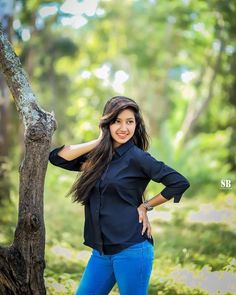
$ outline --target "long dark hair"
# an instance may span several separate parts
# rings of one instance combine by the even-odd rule
[[[105,170],[112,159],[113,155],[113,140],[111,136],[109,126],[114,123],[117,117],[123,110],[127,109],[131,109],[134,113],[136,124],[135,131],[133,137],[134,144],[143,150],[147,150],[149,145],[148,136],[146,131],[145,126],[139,107],[136,102],[132,99],[124,96],[115,96],[108,100],[104,107],[103,114],[99,126],[102,130],[102,138],[100,142],[88,155],[88,160],[84,164],[82,170],[83,170],[82,175],[80,175],[73,185],[68,194],[69,196],[71,193],[73,202],[79,202],[84,205],[88,202],[89,198],[89,194],[91,190],[95,185],[97,181]]]

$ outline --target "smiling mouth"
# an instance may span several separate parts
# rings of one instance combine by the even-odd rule
[[[121,139],[125,139],[127,136],[127,134],[117,134],[117,136]]]

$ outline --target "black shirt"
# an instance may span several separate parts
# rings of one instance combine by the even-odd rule
[[[85,206],[84,244],[93,248],[104,254],[114,254],[136,243],[142,242],[147,238],[152,244],[154,240],[148,238],[146,232],[142,237],[142,223],[139,222],[137,207],[142,203],[142,195],[150,180],[164,184],[166,186],[160,193],[167,199],[174,198],[175,203],[179,202],[183,193],[190,185],[187,179],[177,171],[152,157],[149,153],[144,151],[137,147],[132,139],[117,148],[116,147],[112,160],[103,174],[94,187],[90,192],[89,201]],[[81,165],[87,160],[87,154],[81,156],[69,162],[57,154],[64,146],[64,145],[51,151],[49,159],[52,164],[68,170],[76,171],[80,171]]]

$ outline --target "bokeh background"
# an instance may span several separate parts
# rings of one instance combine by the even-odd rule
[[[97,138],[99,134],[98,125],[103,106],[107,99],[119,94],[131,97],[140,104],[151,139],[150,151],[153,156],[178,170],[189,179],[191,186],[178,205],[170,201],[149,213],[155,242],[155,260],[148,294],[189,294],[236,294],[236,199],[236,144],[236,0],[174,0],[170,1],[160,0],[103,0],[81,1],[77,0],[55,1],[22,0],[10,1],[0,0],[0,18],[28,76],[34,92],[41,107],[55,114],[58,126],[53,138],[53,146],[81,143]],[[83,245],[83,207],[73,203],[65,196],[76,177],[76,173],[60,169],[49,164],[45,182],[46,263],[45,278],[48,294],[74,294],[91,250]],[[1,73],[0,82],[0,245],[9,245],[12,241],[17,219],[18,193],[18,168],[24,152],[24,129]],[[150,199],[164,187],[160,184],[151,182],[145,196]],[[119,294],[116,285],[111,294]]]

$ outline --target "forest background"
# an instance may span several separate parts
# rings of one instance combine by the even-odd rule
[[[181,0],[166,1],[162,0],[86,1],[46,1],[28,0],[5,1],[0,0],[0,17],[16,52],[19,56],[41,107],[48,111],[54,111],[58,126],[53,138],[53,146],[79,143],[94,139],[99,135],[98,125],[103,106],[107,99],[115,95],[124,95],[133,98],[140,104],[151,140],[150,154],[178,170],[189,179],[191,186],[178,205],[170,201],[149,213],[155,244],[155,259],[149,290],[149,294],[236,294],[236,229],[236,183],[236,107],[236,1],[218,0],[201,1]],[[89,257],[90,249],[83,245],[83,209],[80,205],[74,204],[65,196],[76,177],[75,173],[48,165],[45,186],[46,260],[45,280],[48,294],[73,294]],[[24,129],[1,73],[0,83],[0,245],[8,245],[12,241],[17,219],[19,182],[18,177],[18,168],[24,152]],[[148,187],[145,197],[150,198],[162,189],[162,185],[152,182]],[[119,294],[116,285],[111,294]]]

